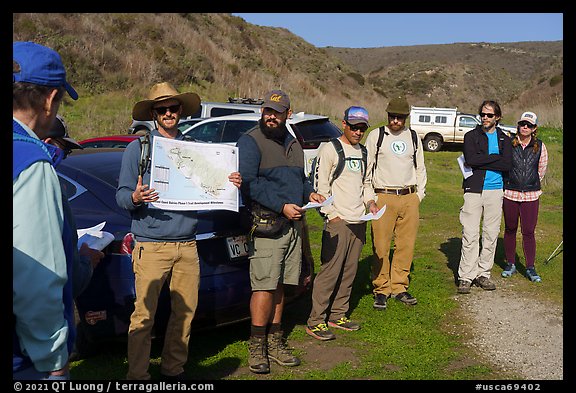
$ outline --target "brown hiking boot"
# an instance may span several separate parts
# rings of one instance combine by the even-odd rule
[[[459,284],[457,291],[460,294],[469,294],[471,290],[471,282],[463,280],[461,280],[460,279]]]
[[[248,362],[250,371],[259,374],[264,374],[270,372],[269,362],[267,354],[267,346],[266,337],[254,336],[250,336],[248,343],[249,353],[249,357]]]
[[[284,366],[297,366],[300,364],[300,360],[292,354],[290,349],[286,344],[282,331],[279,331],[268,336],[267,347],[268,353],[268,357],[273,360],[278,364]]]
[[[491,281],[488,277],[480,276],[481,277],[477,277],[475,281],[476,285],[480,287],[484,290],[493,290],[497,289],[495,283]]]

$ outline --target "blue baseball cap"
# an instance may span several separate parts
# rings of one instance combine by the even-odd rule
[[[66,72],[60,56],[57,52],[47,47],[31,42],[13,42],[13,60],[19,64],[20,68],[20,72],[13,72],[13,82],[25,82],[43,86],[56,87],[64,86],[66,90],[72,99],[77,100],[78,95],[74,88],[66,81]]]
[[[350,106],[344,113],[344,120],[350,124],[355,125],[355,124],[364,123],[369,126],[369,117],[368,112],[365,108],[358,106]]]

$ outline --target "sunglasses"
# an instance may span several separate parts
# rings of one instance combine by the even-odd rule
[[[367,125],[363,124],[359,124],[353,125],[347,122],[346,122],[349,127],[351,131],[358,131],[363,132],[367,131],[368,127]]]
[[[522,122],[518,122],[518,126],[521,127],[527,127],[531,129],[533,129],[537,126],[526,121],[520,121]]]
[[[397,119],[401,121],[407,118],[407,115],[401,114],[395,114],[389,113],[388,116],[389,119],[392,120]]]
[[[153,111],[160,115],[164,115],[168,110],[172,113],[176,113],[180,109],[181,105],[179,104],[175,105],[169,106],[163,106],[155,107],[154,106]]]
[[[494,117],[496,115],[493,113],[479,113],[480,117],[486,117],[490,118],[490,119]]]

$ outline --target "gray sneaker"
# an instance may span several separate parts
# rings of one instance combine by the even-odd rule
[[[327,327],[326,323],[321,323],[314,326],[307,325],[306,329],[306,333],[318,340],[325,341],[335,339],[336,337]]]
[[[344,330],[351,331],[355,331],[360,330],[361,326],[357,323],[352,321],[346,317],[343,317],[337,320],[329,320],[328,322],[328,326]]]
[[[457,291],[457,293],[462,294],[469,294],[471,290],[471,282],[464,280],[460,280],[459,283]]]
[[[269,362],[267,354],[267,342],[266,337],[255,336],[251,336],[248,342],[249,352],[249,357],[248,362],[250,371],[259,374],[264,374],[270,372]]]
[[[267,345],[268,355],[269,359],[273,360],[279,365],[292,367],[293,366],[298,366],[301,360],[292,354],[290,349],[286,344],[282,331],[279,331],[268,336]]]
[[[494,282],[492,282],[489,278],[482,276],[478,277],[477,277],[475,281],[476,285],[480,287],[484,290],[495,290],[496,286]]]

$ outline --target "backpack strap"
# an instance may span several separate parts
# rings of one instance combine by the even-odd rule
[[[150,156],[151,152],[150,147],[151,140],[149,131],[146,134],[139,137],[139,141],[141,150],[140,155],[138,170],[138,174],[143,177],[148,168],[150,164]]]
[[[416,131],[411,128],[409,128],[409,129],[411,133],[414,150],[413,161],[415,169],[417,169],[416,154],[418,147],[418,136],[416,132]]]
[[[379,127],[378,131],[379,133],[377,142],[376,146],[375,161],[372,170],[373,174],[377,166],[379,151],[385,135],[388,135],[388,132],[386,132],[384,126],[380,127]]]
[[[342,143],[339,140],[339,138],[332,138],[331,141],[338,155],[338,162],[335,170],[329,184],[330,184],[331,187],[335,179],[339,177],[342,172],[344,168],[345,162],[345,155],[343,149]]]
[[[362,144],[360,144],[361,149],[362,153],[363,169],[363,182],[364,182],[366,175],[368,164],[368,155],[367,148]]]

